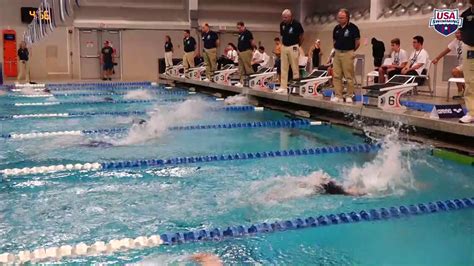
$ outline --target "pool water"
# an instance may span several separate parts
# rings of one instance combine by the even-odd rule
[[[157,168],[140,168],[120,170],[104,170],[95,172],[77,171],[21,176],[4,177],[0,185],[0,253],[70,244],[87,243],[138,236],[255,223],[403,205],[474,196],[474,168],[430,156],[430,147],[396,141],[396,136],[387,136],[381,150],[368,153],[351,153],[200,163]],[[332,125],[313,126],[305,128],[250,128],[167,131],[170,126],[263,121],[290,119],[284,113],[267,110],[260,112],[228,112],[208,111],[209,107],[224,106],[212,97],[199,95],[152,95],[152,99],[182,98],[189,101],[128,104],[63,105],[43,107],[6,107],[2,104],[18,102],[20,98],[0,96],[1,114],[83,111],[119,111],[128,110],[155,111],[147,115],[131,117],[96,116],[80,118],[49,118],[1,120],[0,133],[94,129],[116,127],[132,127],[133,117],[149,120],[145,127],[114,135],[53,137],[24,140],[0,139],[0,169],[102,161],[164,158],[282,150],[360,144],[367,141],[348,128]],[[68,258],[60,261],[66,263],[124,263],[193,265],[188,259],[190,255],[202,252],[217,254],[225,264],[332,265],[474,265],[474,212],[472,208],[458,211],[384,221],[311,228],[230,239],[126,251],[103,256]],[[343,184],[363,186],[368,195],[360,197],[331,195],[315,195],[301,184],[312,184],[322,176],[329,176]],[[112,147],[90,147],[86,145],[92,139],[113,143]],[[87,101],[89,97],[60,97],[58,101]],[[24,102],[40,102],[48,99],[34,98]]]

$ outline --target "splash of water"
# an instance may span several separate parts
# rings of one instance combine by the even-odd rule
[[[208,108],[210,108],[211,104],[200,99],[189,99],[184,102],[171,106],[171,108],[156,107],[150,115],[151,116],[148,122],[142,125],[138,124],[133,125],[126,137],[120,140],[115,141],[114,145],[128,145],[140,143],[143,143],[149,140],[159,138],[168,132],[168,128],[180,124],[200,119]]]
[[[124,97],[124,99],[139,100],[146,100],[154,98],[148,90],[131,90],[133,91],[128,91]]]
[[[45,94],[45,92],[41,91],[36,91],[35,88],[26,86],[20,89],[20,93],[22,94],[29,95],[34,95]]]
[[[225,101],[224,101],[226,105],[245,105],[249,104],[249,100],[248,100],[247,96],[240,94],[238,95],[230,96],[225,99]]]
[[[399,195],[404,194],[406,190],[415,189],[415,180],[412,173],[411,164],[409,156],[405,156],[404,153],[409,151],[414,148],[413,145],[401,143],[398,139],[398,134],[394,132],[384,137],[382,147],[373,160],[360,166],[354,165],[343,170],[342,173],[344,180],[344,187],[353,189],[371,196],[376,196]]]

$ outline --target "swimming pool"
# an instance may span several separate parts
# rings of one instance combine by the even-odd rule
[[[33,106],[10,107],[11,102],[84,101],[101,100],[103,95],[59,96],[55,99],[44,98],[0,97],[3,115],[46,113],[87,112],[108,112],[110,115],[93,115],[82,117],[63,117],[8,119],[2,120],[0,130],[2,134],[117,128],[129,128],[139,119],[149,120],[145,126],[134,126],[133,133],[124,132],[73,136],[46,136],[28,139],[1,138],[0,169],[42,166],[176,158],[191,158],[225,155],[223,160],[194,161],[137,167],[132,166],[94,171],[54,171],[50,173],[4,176],[0,186],[0,253],[83,243],[90,245],[95,242],[175,232],[192,231],[290,219],[421,203],[458,198],[472,198],[474,185],[472,166],[458,164],[431,156],[429,147],[397,141],[394,136],[385,138],[381,147],[353,152],[322,152],[323,148],[343,147],[363,144],[367,141],[347,128],[326,124],[291,128],[283,126],[218,128],[167,130],[171,127],[195,125],[217,125],[292,120],[283,113],[269,110],[240,112],[223,110],[224,103],[206,95],[173,95],[149,93],[145,96],[127,93],[111,96],[115,100],[152,99],[157,102],[134,103]],[[129,250],[100,256],[77,256],[60,260],[66,263],[135,263],[170,264],[189,263],[188,256],[198,253],[214,253],[227,264],[362,265],[471,265],[474,261],[473,225],[474,211],[470,209],[371,222],[342,224],[223,239],[219,241],[207,241]],[[313,195],[313,190],[300,184],[311,184],[326,174],[344,184],[364,185],[369,195],[361,197],[330,195]],[[273,151],[308,151],[307,155],[291,156],[267,156]],[[229,154],[244,157],[242,153],[265,154],[264,158],[227,160]],[[111,112],[134,111],[149,112],[153,114],[114,116]],[[171,91],[166,89],[146,87],[134,90]],[[111,145],[89,145],[91,139]],[[86,94],[103,90],[74,90]],[[318,150],[320,154],[310,154],[309,150]],[[171,98],[184,101],[162,101]]]

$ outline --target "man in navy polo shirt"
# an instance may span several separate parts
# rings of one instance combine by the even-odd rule
[[[243,85],[244,76],[249,75],[254,73],[251,64],[253,47],[255,46],[254,39],[252,33],[245,27],[244,22],[237,22],[237,28],[239,33],[238,44],[238,48],[239,54],[238,63],[240,75],[240,83]]]
[[[218,36],[216,32],[210,30],[209,26],[206,22],[202,28],[202,39],[204,46],[204,50],[203,54],[204,60],[206,64],[206,73],[207,81],[210,81],[212,76],[214,72],[217,68],[217,46],[219,45],[219,41]]]
[[[330,100],[334,102],[340,102],[343,98],[343,77],[347,82],[347,86],[346,103],[353,103],[352,97],[354,96],[354,88],[355,72],[354,67],[355,51],[360,47],[360,33],[358,27],[349,21],[350,19],[350,12],[346,9],[340,9],[337,16],[338,25],[333,29],[333,37],[335,53],[333,65],[333,82],[336,96]]]

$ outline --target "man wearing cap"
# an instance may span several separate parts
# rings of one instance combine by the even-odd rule
[[[217,46],[219,45],[219,41],[218,36],[216,32],[210,30],[209,26],[206,22],[202,28],[202,39],[204,46],[204,50],[203,54],[204,60],[206,64],[206,73],[207,81],[210,81],[212,75],[217,68]]]
[[[195,54],[196,42],[194,38],[190,35],[190,30],[185,30],[184,33],[183,45],[184,49],[183,64],[185,71],[191,67],[191,68],[195,67],[194,60]]]
[[[299,68],[298,64],[299,56],[299,47],[303,41],[303,35],[304,31],[301,23],[293,18],[291,10],[285,9],[282,13],[282,21],[280,25],[280,34],[282,37],[281,58],[281,83],[280,88],[275,92],[282,94],[287,94],[288,80],[288,73],[290,66],[293,75],[293,79],[299,79]]]
[[[110,45],[109,41],[105,41],[104,43],[104,47],[102,48],[101,53],[100,61],[103,68],[103,80],[111,80],[111,76],[113,75],[113,68],[114,64],[113,59],[114,51],[112,47]]]
[[[464,123],[474,123],[474,0],[470,0],[471,7],[464,11],[461,15],[463,19],[463,25],[461,29],[461,38],[463,42],[466,46],[465,48],[465,52],[463,55],[463,68],[466,86],[465,91],[464,97],[468,113],[459,120],[459,122]]]

